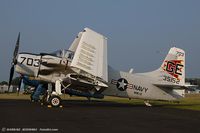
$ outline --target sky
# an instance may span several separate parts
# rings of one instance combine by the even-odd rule
[[[86,27],[88,27],[104,35],[108,38],[108,64],[118,70],[127,71],[131,68],[133,68],[135,73],[140,72],[147,72],[157,69],[162,63],[170,48],[174,46],[184,49],[186,53],[186,77],[199,78],[200,76],[200,51],[200,7],[199,9],[200,1],[198,0],[0,0],[0,63],[0,81],[5,80],[7,81],[9,77],[9,72],[14,48],[18,33],[19,31],[21,33],[20,52],[29,52],[33,53],[50,52],[60,49],[67,49],[71,44],[78,33]]]

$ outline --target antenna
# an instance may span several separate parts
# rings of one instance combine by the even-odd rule
[[[173,40],[171,43],[171,47],[176,47],[176,40]]]

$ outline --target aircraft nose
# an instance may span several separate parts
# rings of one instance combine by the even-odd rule
[[[19,64],[20,64],[21,60],[20,62],[21,58],[21,54],[19,53],[16,60],[16,65]]]

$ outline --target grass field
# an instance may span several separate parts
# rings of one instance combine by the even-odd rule
[[[160,101],[150,101],[150,103],[154,106],[159,106],[165,108],[171,108],[186,109],[200,111],[200,94],[187,94],[185,98],[179,100],[179,103],[174,102]],[[126,98],[121,98],[106,96],[105,98],[101,100],[101,99],[98,101],[106,101],[118,103],[125,104],[129,104],[134,106],[135,105],[144,105],[144,101],[139,99],[132,99],[130,100]],[[30,99],[30,95],[26,95],[20,94],[19,95],[15,93],[11,93],[9,94],[0,94],[0,99]],[[82,97],[75,97],[77,96],[70,97],[67,95],[61,95],[62,99],[67,100],[87,100],[86,98]]]

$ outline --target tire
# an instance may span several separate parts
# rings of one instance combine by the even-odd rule
[[[54,95],[49,98],[49,103],[50,103],[52,107],[59,107],[61,104],[61,98],[58,96]]]

